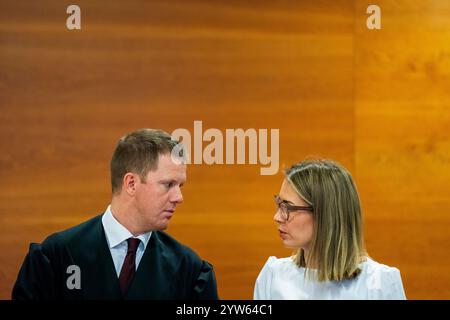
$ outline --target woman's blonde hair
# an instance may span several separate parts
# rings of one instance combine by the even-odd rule
[[[317,268],[315,276],[317,281],[339,281],[356,277],[361,272],[359,265],[367,254],[364,247],[362,218],[360,202],[357,190],[350,173],[342,166],[335,162],[328,160],[306,160],[292,166],[286,172],[286,178],[303,200],[313,207],[313,220],[314,227],[313,238],[310,244],[307,258],[303,249],[298,249],[293,257],[297,265],[311,271],[307,266],[313,266]],[[308,271],[309,276],[313,275]]]

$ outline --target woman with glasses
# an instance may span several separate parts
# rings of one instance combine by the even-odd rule
[[[284,245],[296,250],[292,257],[278,259],[270,256],[255,282],[254,299],[406,299],[399,270],[376,262],[370,258],[364,248],[361,210],[358,193],[350,173],[337,163],[327,160],[308,160],[295,165],[288,169],[279,194],[274,197],[277,208],[274,219],[278,226],[279,235]]]

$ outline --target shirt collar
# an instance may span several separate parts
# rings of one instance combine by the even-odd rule
[[[106,210],[102,217],[102,222],[105,232],[109,247],[111,248],[115,247],[121,243],[129,238],[135,238],[139,239],[143,244],[145,249],[147,245],[152,233],[151,231],[140,235],[136,237],[134,237],[132,233],[121,224],[113,215],[111,210],[111,206],[109,205]]]

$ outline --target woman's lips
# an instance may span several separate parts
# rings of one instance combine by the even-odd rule
[[[279,235],[282,239],[286,239],[288,237],[288,233],[283,231],[279,229],[278,232],[279,230]]]

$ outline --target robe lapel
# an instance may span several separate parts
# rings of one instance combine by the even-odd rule
[[[97,227],[93,229],[93,234],[87,242],[85,259],[86,268],[89,272],[85,278],[85,285],[84,296],[88,299],[121,299],[122,296],[118,279],[114,264],[108,245],[104,229],[100,218]]]

